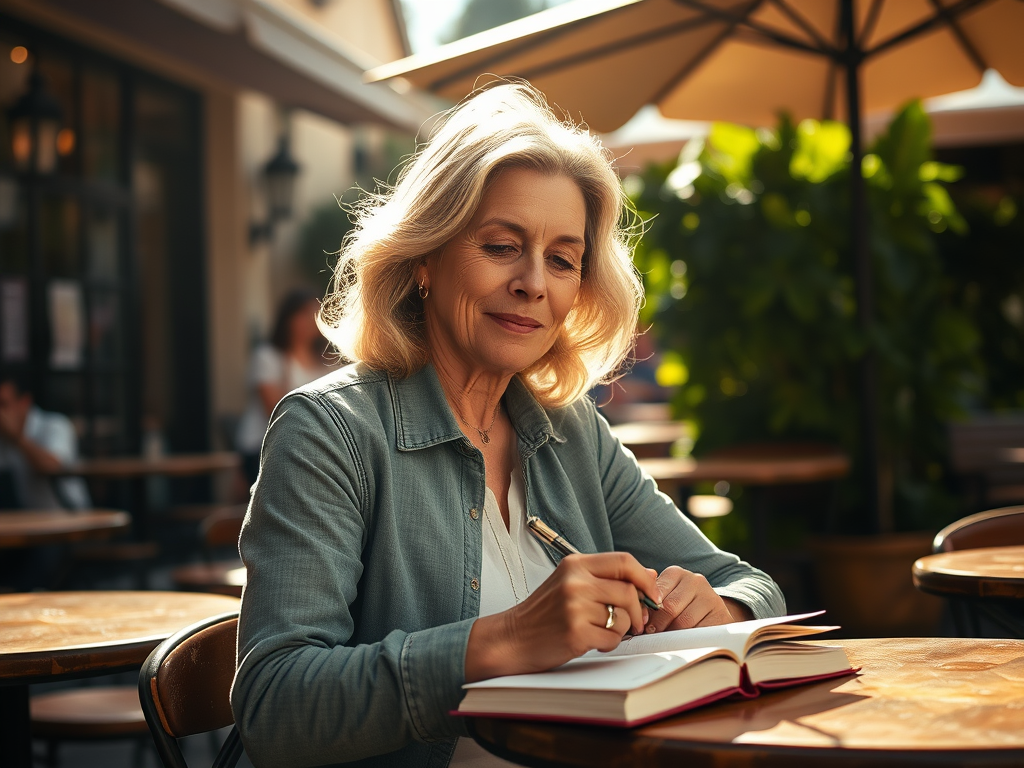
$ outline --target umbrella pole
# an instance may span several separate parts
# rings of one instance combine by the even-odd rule
[[[870,335],[873,322],[873,285],[868,238],[868,215],[865,186],[862,172],[863,150],[861,130],[861,108],[859,69],[864,57],[857,41],[854,17],[854,0],[841,0],[842,23],[846,40],[845,60],[847,115],[851,135],[850,208],[851,243],[855,267],[858,320],[867,345],[859,365],[860,373],[862,458],[864,469],[866,508],[872,533],[890,532],[893,527],[891,503],[881,495],[880,471],[880,436],[878,427],[876,355],[870,343]]]

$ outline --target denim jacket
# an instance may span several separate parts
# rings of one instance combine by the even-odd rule
[[[430,365],[403,381],[355,364],[293,392],[276,407],[264,442],[261,470],[240,539],[240,551],[248,572],[239,622],[238,663],[231,702],[247,753],[255,766],[309,766],[353,761],[363,766],[446,767],[464,724],[448,713],[460,703],[468,636],[479,609],[485,471],[481,453],[465,438],[447,404],[434,369]],[[504,401],[516,433],[525,480],[527,512],[538,515],[584,552],[625,550],[657,572],[674,563],[705,575],[718,593],[746,604],[758,618],[785,613],[782,595],[770,577],[714,546],[675,507],[614,437],[588,397],[561,409],[543,410],[517,376],[509,384]]]

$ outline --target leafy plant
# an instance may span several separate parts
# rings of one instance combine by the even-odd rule
[[[806,120],[796,125],[784,115],[775,131],[716,123],[706,142],[689,142],[677,162],[651,168],[624,183],[647,229],[635,255],[648,292],[645,313],[666,355],[659,373],[663,383],[679,386],[673,403],[677,416],[693,421],[697,435],[696,454],[731,444],[764,440],[822,440],[840,444],[856,462],[842,493],[847,528],[863,528],[859,362],[870,347],[877,357],[882,459],[898,528],[936,527],[956,513],[945,479],[945,424],[963,411],[983,390],[979,330],[947,276],[938,244],[939,237],[962,237],[968,228],[946,190],[960,170],[931,160],[930,121],[918,102],[909,103],[865,155],[863,167],[870,211],[869,242],[873,272],[874,322],[866,334],[857,320],[857,296],[849,234],[849,131],[841,123]]]

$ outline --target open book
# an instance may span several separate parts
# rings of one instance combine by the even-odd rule
[[[792,639],[822,633],[839,627],[797,625],[793,622],[822,614],[818,612],[624,638],[615,650],[605,653],[593,651],[547,672],[500,677],[464,685],[466,693],[455,714],[584,722],[631,727],[733,695],[752,698],[762,689],[786,687],[854,672],[842,646],[793,643]]]

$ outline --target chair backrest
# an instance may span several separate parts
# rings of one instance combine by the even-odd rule
[[[966,549],[1005,546],[1024,545],[1024,506],[1012,506],[982,512],[965,517],[945,527],[934,537],[932,549],[935,553]]]
[[[209,550],[227,547],[237,548],[239,535],[246,511],[246,505],[236,505],[219,510],[205,518],[201,524],[201,529],[204,546]]]
[[[160,758],[165,768],[188,768],[177,742],[178,738],[215,730],[233,725],[233,715],[228,701],[235,668],[235,654],[237,630],[237,611],[215,616],[183,629],[163,642],[153,650],[140,671],[139,692],[142,708]],[[229,768],[236,763],[243,749],[236,728],[232,728],[213,764],[214,768]]]

